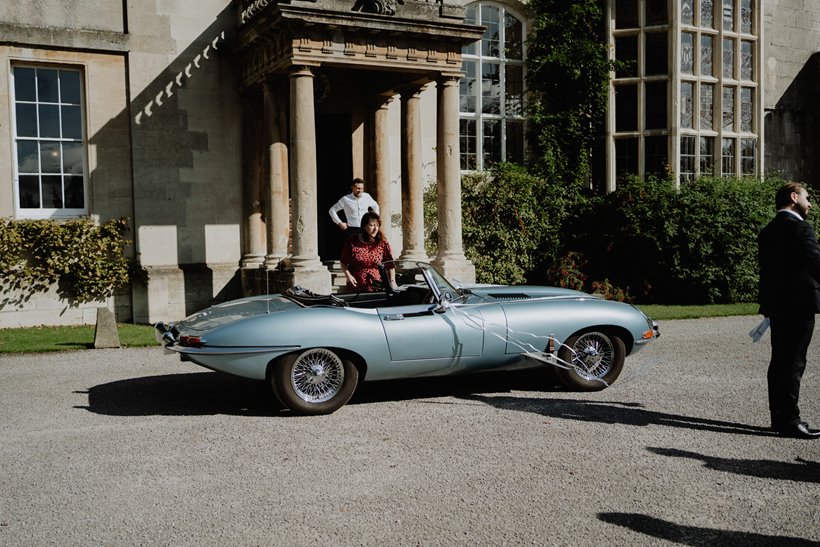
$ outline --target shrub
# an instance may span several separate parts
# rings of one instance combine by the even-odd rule
[[[136,275],[136,270],[131,269],[123,251],[130,242],[124,237],[128,230],[127,219],[112,220],[98,226],[89,217],[61,222],[50,220],[36,220],[14,221],[0,218],[0,292],[20,291],[22,300],[28,299],[33,293],[47,290],[55,282],[58,287],[58,293],[66,299],[82,302],[105,299],[116,290],[124,286]]]

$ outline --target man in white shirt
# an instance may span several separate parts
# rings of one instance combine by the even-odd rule
[[[357,178],[352,181],[351,188],[351,193],[344,196],[329,209],[330,217],[337,226],[348,235],[352,235],[361,232],[361,217],[370,210],[379,215],[379,205],[368,193],[364,192],[364,183],[361,178]],[[341,210],[345,213],[345,222],[337,215]]]

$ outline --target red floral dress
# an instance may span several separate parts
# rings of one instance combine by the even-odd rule
[[[340,261],[345,265],[356,281],[357,286],[353,287],[348,281],[347,286],[347,291],[355,291],[370,292],[375,290],[374,282],[382,283],[378,267],[380,263],[393,260],[392,252],[389,244],[386,240],[363,242],[358,235],[349,238],[342,250]]]

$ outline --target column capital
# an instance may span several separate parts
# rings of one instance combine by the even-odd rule
[[[299,65],[294,65],[290,67],[289,75],[291,78],[300,77],[314,77],[313,70],[319,66],[318,64],[315,65],[301,64]]]
[[[400,94],[402,99],[406,100],[410,98],[418,98],[422,91],[424,91],[428,85],[428,82],[423,84],[403,84],[396,87],[396,91]]]

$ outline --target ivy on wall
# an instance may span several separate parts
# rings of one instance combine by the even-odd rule
[[[86,302],[102,300],[112,295],[114,291],[128,284],[138,273],[129,264],[123,252],[130,241],[124,238],[128,231],[128,219],[114,219],[98,226],[90,217],[65,221],[41,220],[13,221],[9,219],[0,219],[0,293],[16,293],[15,300],[26,301],[36,292],[43,292],[56,283],[60,297],[76,302]]]

